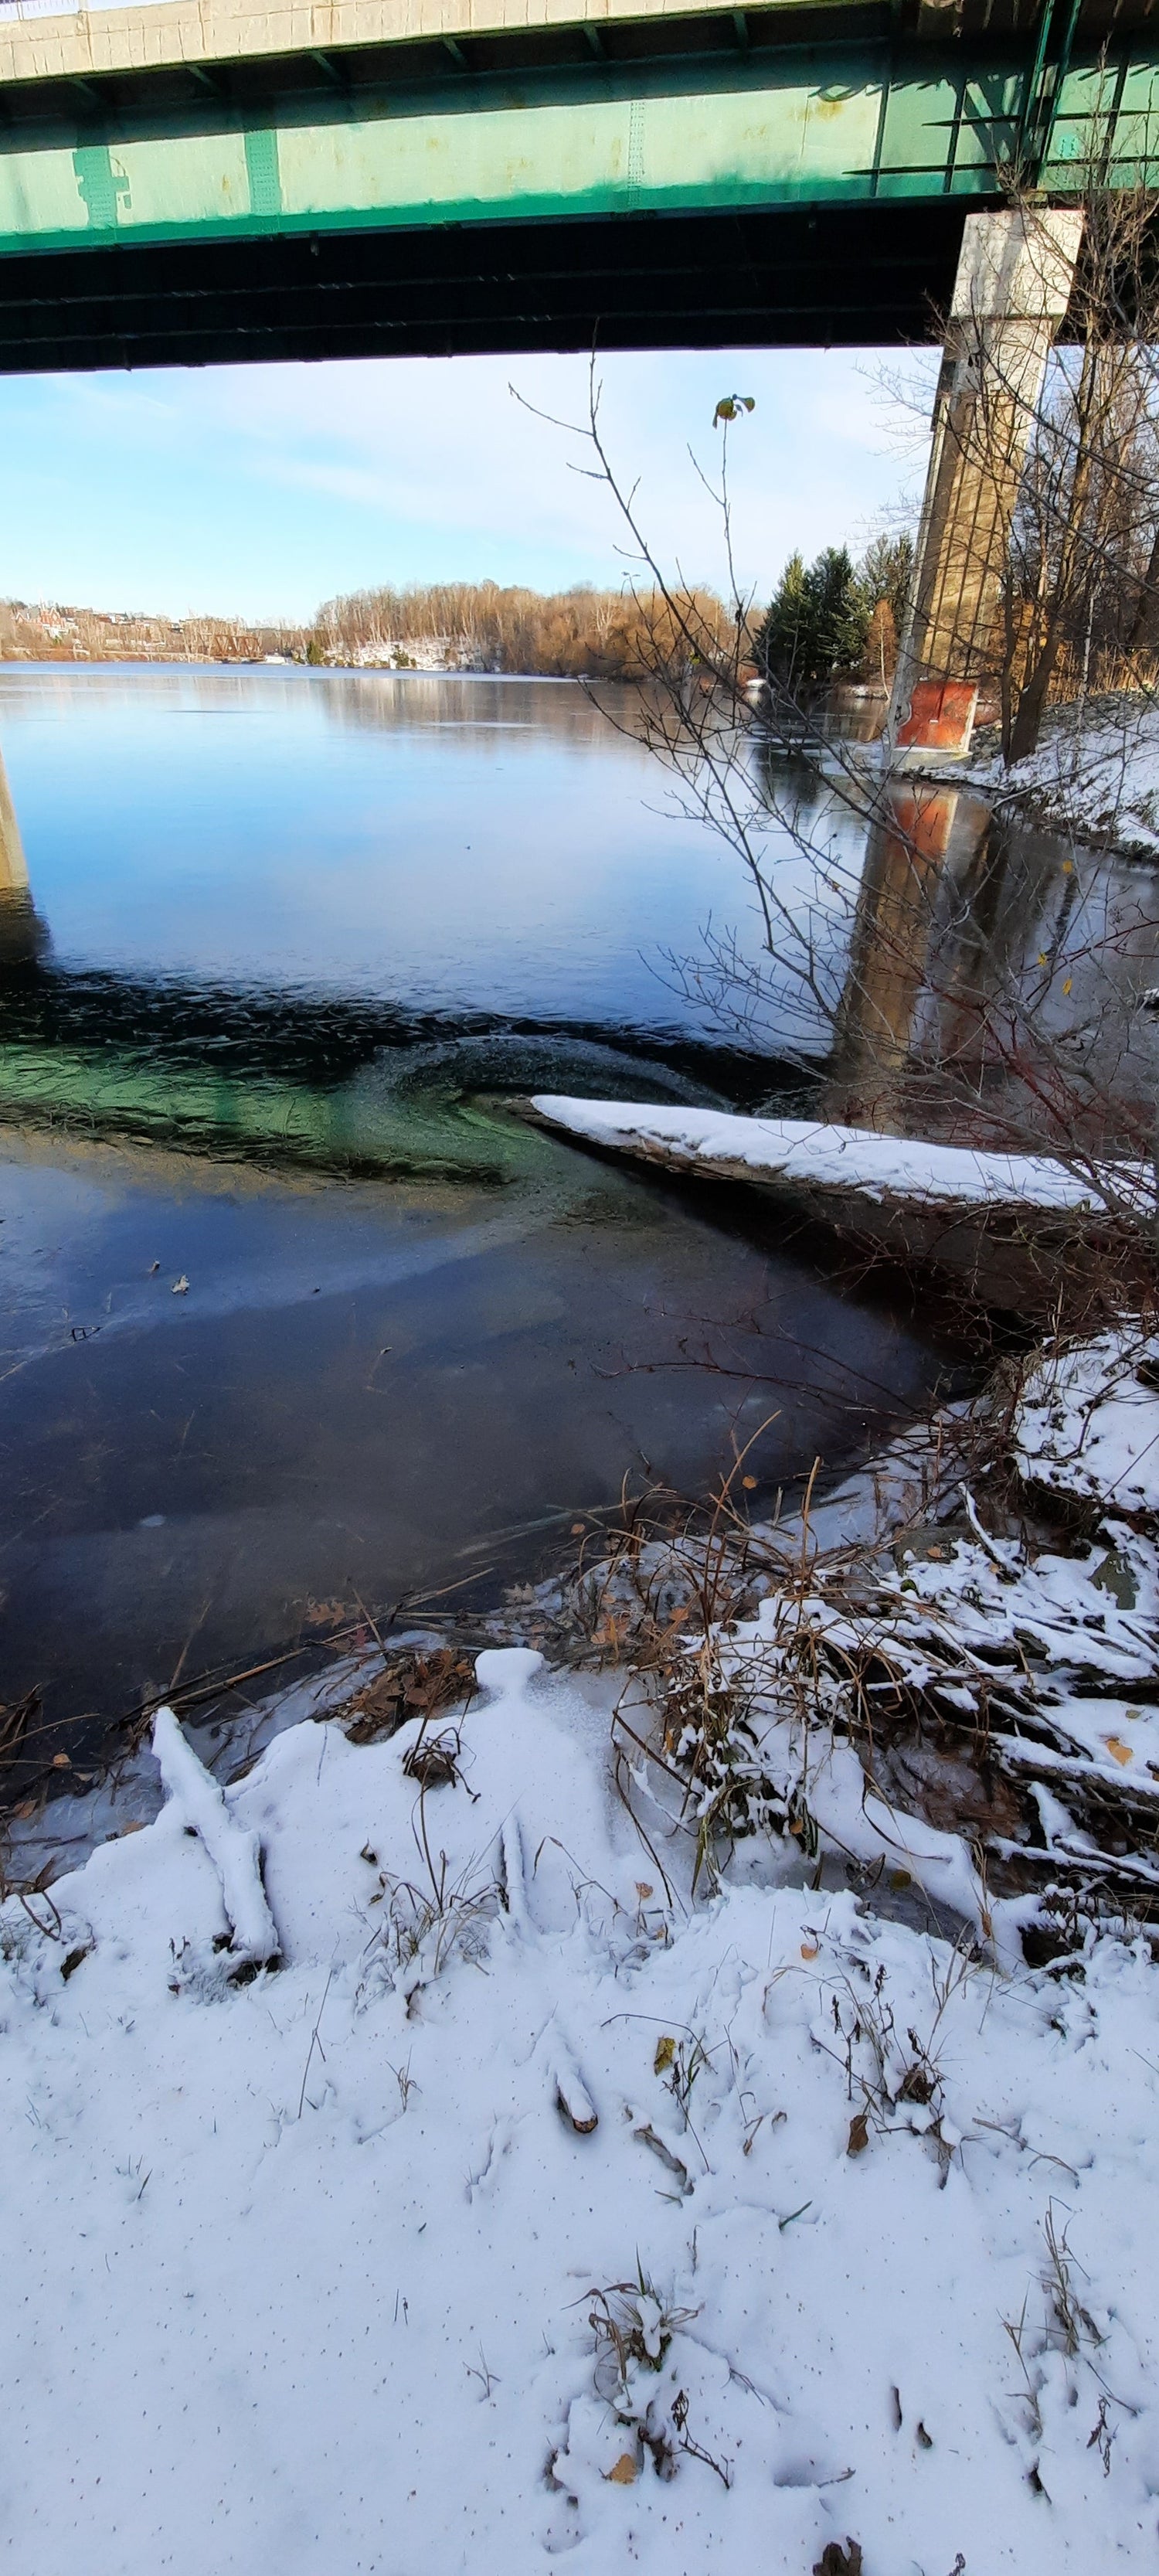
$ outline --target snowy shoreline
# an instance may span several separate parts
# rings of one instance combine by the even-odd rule
[[[42,1893],[0,1907],[0,2073],[5,2113],[4,2491],[9,2548],[45,2576],[203,2575],[398,2576],[503,2567],[696,2576],[720,2562],[863,2576],[1068,2576],[1153,2566],[1159,2516],[1159,1974],[1139,1910],[1159,1875],[1141,1826],[1137,1867],[1099,1852],[1089,1822],[1118,1791],[1121,1814],[1159,1814],[1159,1344],[1130,1331],[1045,1351],[1025,1375],[1009,1431],[1018,1476],[1081,1499],[1089,1534],[1066,1544],[1001,1534],[992,1500],[931,1488],[912,1442],[862,1478],[777,1533],[761,1598],[700,1634],[646,1549],[601,1576],[604,1619],[635,1598],[659,1624],[665,1656],[568,1671],[525,1646],[480,1653],[472,1689],[372,1730],[320,1707],[264,1741],[244,1778],[215,1782],[170,1711],[156,1719],[157,1808]],[[933,1823],[889,1788],[889,1726],[859,1751],[848,1682],[887,1619],[894,1679],[983,1732],[1006,1800],[987,1825]],[[991,1884],[1020,1761],[1032,1762],[1030,1859],[1071,1890],[1108,1867],[1119,1911],[1058,1916],[1053,1957],[1029,1966],[1021,1947],[1044,1902]],[[960,1798],[963,1777],[930,1742],[934,1773]],[[806,1672],[822,1694],[801,1727]]]
[[[965,760],[925,772],[945,784],[968,785],[985,793],[1006,821],[1024,820],[1088,846],[1142,860],[1159,858],[1159,707],[1150,693],[1097,696],[1082,706],[1067,703],[1048,711],[1037,751],[1010,768],[1003,765],[999,745],[986,740]]]

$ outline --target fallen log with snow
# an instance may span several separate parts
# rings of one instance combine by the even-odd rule
[[[169,1803],[182,1814],[186,1830],[200,1840],[217,1874],[229,1930],[228,1949],[222,1954],[226,1972],[234,1983],[280,1962],[280,1942],[263,1884],[261,1847],[257,1833],[240,1825],[230,1814],[222,1788],[205,1768],[185,1738],[174,1711],[166,1705],[157,1711],[153,1729],[153,1748]]]
[[[861,1248],[943,1269],[984,1305],[1037,1313],[1054,1312],[1061,1283],[1095,1285],[1092,1256],[1101,1256],[1128,1287],[1148,1266],[1147,1233],[1155,1212],[1155,1184],[1149,1168],[1139,1163],[1071,1165],[1047,1156],[1012,1155],[901,1138],[820,1122],[748,1117],[690,1108],[596,1101],[541,1094],[524,1104],[524,1115],[595,1149],[625,1153],[678,1174],[747,1184],[774,1193],[805,1222],[821,1222]]]

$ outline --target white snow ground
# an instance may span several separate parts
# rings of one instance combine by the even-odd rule
[[[756,1883],[672,1909],[608,1779],[608,1684],[553,1676],[526,1652],[482,1657],[482,1692],[461,1723],[460,1781],[421,1796],[402,1764],[418,1728],[360,1750],[333,1723],[302,1723],[270,1744],[247,1779],[205,1808],[162,1726],[174,1796],[160,1814],[0,1921],[0,2083],[3,2087],[0,2519],[11,2564],[44,2576],[479,2576],[526,2576],[557,2558],[590,2575],[702,2576],[725,2566],[808,2576],[828,2541],[858,2540],[867,2576],[1073,2576],[1154,2566],[1159,2528],[1159,1981],[1143,1944],[1093,1940],[1072,1973],[998,1972],[940,1938],[865,1914],[852,1897]],[[283,1966],[235,1986],[224,1896],[245,1917],[255,1835]]]
[[[1147,694],[1097,697],[1081,709],[1069,704],[1050,710],[1037,751],[1011,768],[1004,767],[998,752],[976,754],[965,764],[955,764],[952,775],[958,783],[968,782],[1034,815],[1053,828],[1150,858],[1159,852],[1159,705]]]
[[[1048,1346],[1023,1386],[1014,1425],[1016,1458],[1021,1476],[1059,1494],[1077,1495],[1106,1509],[1159,1517],[1159,1339],[1136,1328],[1122,1326],[1078,1345]]]

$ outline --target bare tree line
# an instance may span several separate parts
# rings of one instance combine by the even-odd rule
[[[334,599],[319,609],[310,658],[350,660],[360,655],[390,657],[402,667],[422,649],[461,669],[561,677],[640,678],[648,672],[658,651],[675,667],[687,659],[689,628],[704,634],[719,651],[731,631],[729,611],[709,589],[681,589],[679,614],[660,599],[642,603],[630,592],[582,587],[546,596],[524,586],[503,587],[489,581],[376,588]]]

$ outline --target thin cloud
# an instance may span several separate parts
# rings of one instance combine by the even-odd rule
[[[124,604],[131,597],[171,609],[230,607],[251,615],[308,617],[323,596],[377,582],[489,575],[552,589],[583,580],[617,585],[625,572],[625,533],[606,491],[574,469],[584,451],[540,412],[582,423],[587,405],[587,360],[552,357],[345,362],[0,382],[0,440],[6,460],[7,525],[0,554],[0,591]],[[809,554],[828,541],[858,542],[896,506],[904,480],[864,352],[613,353],[601,362],[603,425],[624,480],[639,483],[642,518],[658,555],[697,580],[724,581],[720,523],[688,452],[713,474],[721,451],[711,418],[721,392],[751,392],[758,406],[730,441],[734,521],[744,581],[765,593],[794,546]]]

